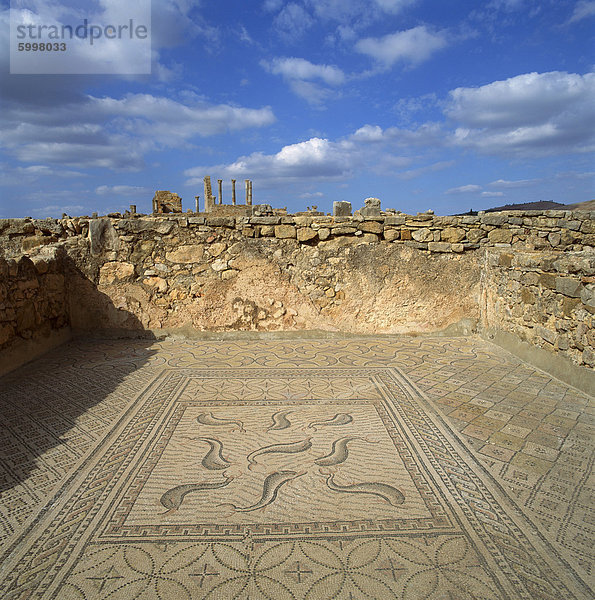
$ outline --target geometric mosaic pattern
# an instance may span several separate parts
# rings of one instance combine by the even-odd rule
[[[590,399],[476,339],[381,339],[355,340],[74,343],[35,363],[36,377],[26,377],[23,369],[3,379],[0,392],[5,430],[1,443],[3,488],[0,506],[4,535],[0,592],[2,598],[211,598],[278,598],[525,599],[590,598],[590,555],[580,536],[589,539],[591,445],[586,419]],[[543,425],[560,428],[558,447],[546,456],[534,450],[545,442]],[[551,411],[532,422],[521,411],[535,411],[538,403]]]

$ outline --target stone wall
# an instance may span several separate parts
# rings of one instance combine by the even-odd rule
[[[534,346],[568,358],[575,364],[595,368],[595,253],[591,250],[561,253],[550,252],[497,250],[487,252],[483,275],[482,322],[487,330],[498,330],[510,333]]]
[[[46,347],[46,341],[54,337],[55,332],[62,332],[69,327],[69,319],[65,276],[57,248],[46,248],[32,258],[21,256],[16,259],[5,259],[0,256],[0,352],[19,346],[16,351],[35,354],[35,347]],[[3,365],[0,365],[0,373],[4,372]]]
[[[64,249],[67,305],[64,317],[77,330],[119,329],[199,331],[324,329],[363,334],[436,332],[442,330],[471,332],[479,321],[484,330],[501,330],[585,366],[593,366],[592,322],[593,264],[595,236],[594,213],[561,211],[519,211],[443,218],[432,214],[335,217],[321,215],[257,216],[190,214],[154,216],[132,215],[128,218],[22,219],[0,220],[0,250],[6,258],[17,258],[26,253],[33,259],[56,246]]]

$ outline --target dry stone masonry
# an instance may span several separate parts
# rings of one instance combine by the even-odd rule
[[[462,216],[383,214],[376,198],[367,199],[365,207],[351,216],[346,202],[334,207],[335,217],[312,211],[293,216],[264,205],[248,206],[215,205],[208,176],[205,180],[205,202],[214,212],[117,216],[99,218],[13,219],[0,221],[0,248],[4,257],[0,271],[0,351],[29,336],[67,325],[74,330],[115,329],[163,331],[295,330],[318,329],[359,333],[415,333],[443,331],[504,331],[535,346],[587,368],[595,366],[594,294],[595,282],[595,233],[593,213],[562,211],[520,211]],[[46,252],[61,252],[65,259],[50,261],[44,273]],[[252,186],[246,184],[247,200]]]

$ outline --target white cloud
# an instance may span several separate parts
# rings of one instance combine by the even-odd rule
[[[574,10],[568,22],[573,23],[577,22],[589,17],[595,16],[595,1],[591,0],[581,0],[575,5]]]
[[[385,67],[389,67],[400,61],[416,65],[430,58],[434,53],[447,45],[446,33],[431,31],[425,26],[419,26],[405,31],[400,31],[378,38],[365,38],[358,41],[355,47],[358,52],[368,55]]]
[[[353,144],[347,141],[332,142],[327,139],[312,138],[306,141],[285,146],[276,154],[268,155],[258,152],[240,158],[228,165],[219,165],[207,167],[196,167],[185,171],[185,175],[190,178],[189,184],[195,184],[201,182],[205,173],[210,172],[217,172],[219,177],[230,178],[251,178],[255,180],[276,182],[283,181],[298,181],[303,179],[308,181],[340,179],[350,176],[354,167],[354,153],[356,149]]]
[[[489,183],[488,186],[507,188],[511,188],[526,187],[534,184],[539,182],[540,180],[536,179],[520,180],[506,180],[500,179]]]
[[[361,127],[348,137],[357,143],[361,143],[376,144],[374,143],[392,144],[405,147],[418,146],[430,146],[437,147],[444,144],[444,133],[440,124],[434,123],[425,123],[419,127],[411,129],[392,127],[384,129],[376,125],[371,125],[367,124]]]
[[[452,91],[445,112],[457,125],[453,138],[454,144],[474,148],[486,153],[534,155],[589,151],[595,146],[595,104],[592,99],[595,95],[595,72],[583,75],[560,72],[540,73],[531,73],[496,82],[477,88],[458,88]]]
[[[457,194],[476,193],[482,190],[481,186],[474,184],[465,185],[449,189],[444,193],[449,194]]]
[[[334,66],[314,64],[302,58],[276,58],[271,61],[263,61],[263,65],[270,73],[281,75],[288,79],[295,79],[308,80],[319,79],[330,85],[341,85],[345,80],[345,75],[340,69]]]
[[[99,195],[139,196],[140,195],[150,194],[149,188],[140,186],[118,185],[109,186],[107,185],[97,186],[95,193]]]
[[[324,196],[325,195],[321,192],[306,192],[299,195],[299,197],[303,199],[307,199],[320,198]]]
[[[327,86],[338,86],[345,82],[345,75],[337,66],[314,64],[302,58],[289,57],[291,58],[275,58],[270,61],[262,61],[261,65],[270,73],[282,76],[289,84],[293,92],[307,100],[311,104],[318,105],[328,98],[332,92]]]
[[[309,28],[313,25],[315,21],[310,15],[302,6],[292,2],[286,5],[275,18],[273,22],[274,26],[282,37],[289,41],[295,41],[301,38]]]
[[[187,94],[185,103],[168,98],[144,94],[131,94],[120,99],[88,96],[78,102],[48,107],[17,105],[8,106],[0,115],[0,146],[22,161],[84,167],[97,167],[119,169],[137,169],[143,167],[143,155],[150,150],[157,150],[190,142],[194,137],[205,137],[248,128],[266,126],[275,121],[271,108],[252,109],[228,105],[216,105],[210,104],[192,94]]]
[[[500,191],[483,191],[481,194],[482,197],[503,197],[504,193]]]
[[[264,187],[273,187],[289,183],[309,184],[313,182],[343,180],[367,169],[381,176],[392,176],[403,179],[411,179],[453,166],[454,161],[440,161],[405,171],[402,170],[418,161],[421,157],[396,154],[397,150],[406,152],[426,146],[439,147],[437,138],[440,134],[440,127],[430,124],[414,130],[391,128],[384,129],[374,125],[364,125],[353,133],[335,141],[320,137],[313,137],[306,141],[284,146],[279,152],[272,154],[257,152],[237,158],[233,163],[197,166],[183,172],[188,178],[186,185],[200,185],[205,174],[217,172],[217,177],[242,179],[250,178]]]

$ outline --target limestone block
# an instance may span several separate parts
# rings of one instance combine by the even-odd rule
[[[176,250],[166,252],[166,258],[169,262],[187,264],[200,261],[203,255],[203,245],[193,245],[192,244],[179,246]]]
[[[404,225],[406,220],[405,215],[388,215],[385,219],[385,225]]]
[[[207,216],[206,219],[206,225],[213,227],[224,227],[233,228],[235,225],[235,221],[234,217],[215,217]]]
[[[318,233],[309,227],[304,227],[297,230],[297,237],[298,241],[303,242],[311,241],[317,237]]]
[[[441,241],[453,243],[457,243],[462,241],[465,237],[466,233],[464,229],[460,228],[452,227],[448,227],[441,231]]]
[[[401,229],[400,234],[400,239],[405,241],[408,240],[412,240],[412,234],[410,230],[408,229]]]
[[[591,308],[595,308],[595,284],[589,284],[584,286],[582,290],[580,295],[582,303]]]
[[[379,222],[375,221],[365,221],[360,223],[358,227],[359,230],[366,233],[380,234],[383,232],[384,228],[383,224]]]
[[[553,345],[556,341],[556,333],[537,324],[534,329],[536,334],[544,340],[549,343]]]
[[[380,216],[381,208],[381,203],[380,199],[371,197],[364,200],[365,206],[359,211],[361,216]]]
[[[108,262],[101,267],[99,275],[99,285],[108,285],[131,278],[134,275],[135,271],[134,265],[126,262]]]
[[[384,239],[389,242],[400,239],[400,233],[398,230],[394,229],[385,229],[384,234]]]
[[[431,252],[452,252],[452,248],[450,243],[446,242],[428,242],[428,250]]]
[[[207,250],[210,255],[214,257],[217,257],[225,251],[228,245],[224,242],[217,242],[219,243],[214,243],[207,247]]]
[[[575,279],[568,277],[556,277],[556,291],[570,297],[581,297],[582,283]]]
[[[275,233],[275,227],[271,225],[262,225],[260,228],[260,235],[263,237],[274,237]]]
[[[36,256],[30,258],[35,266],[35,267],[38,274],[44,274],[49,271],[52,260],[50,257],[41,256]]]
[[[275,228],[275,237],[282,239],[287,239],[296,238],[296,227],[292,225],[276,225]]]
[[[507,243],[505,244],[511,243],[512,239],[512,234],[511,230],[505,229],[494,229],[488,233],[488,238],[491,243]]]
[[[357,231],[355,227],[347,226],[340,226],[336,227],[333,227],[330,232],[334,235],[348,235],[353,234]]]
[[[102,219],[92,219],[89,223],[89,236],[91,254],[96,255],[106,251],[117,251],[119,248],[119,238],[110,218],[104,218]]]
[[[211,265],[212,269],[217,272],[225,271],[228,267],[228,261],[226,261],[222,259],[216,259]]]
[[[352,206],[350,202],[342,201],[335,201],[333,204],[333,217],[344,217],[351,216],[352,212]]]
[[[281,221],[281,217],[269,216],[262,216],[260,217],[254,216],[250,218],[250,224],[267,225],[278,225]]]
[[[451,245],[452,251],[457,253],[461,253],[463,252],[465,248],[463,244],[461,243],[454,243],[452,244]]]
[[[480,216],[480,223],[487,225],[500,226],[506,223],[508,219],[507,215],[505,215],[498,213],[489,213]]]
[[[568,229],[564,229],[560,232],[561,240],[560,244],[563,246],[571,245],[577,243],[581,237],[579,233]]]
[[[323,227],[318,230],[318,236],[321,241],[327,240],[330,236],[331,235],[331,231],[329,228]]]
[[[34,303],[31,300],[24,303],[19,309],[17,315],[17,331],[20,335],[25,331],[32,329],[36,323],[36,312]]]
[[[476,229],[472,229],[467,232],[467,239],[468,239],[470,243],[475,243],[479,242],[482,238],[486,237],[486,232],[483,230],[478,228]]]
[[[415,241],[422,242],[428,242],[433,241],[433,233],[428,229],[420,229],[412,231],[412,237]]]

